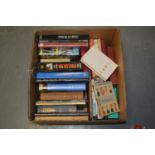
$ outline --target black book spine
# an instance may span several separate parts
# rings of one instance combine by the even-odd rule
[[[38,70],[43,72],[44,71],[51,71],[49,72],[54,71],[82,71],[82,64],[79,62],[80,63],[76,62],[73,62],[69,63],[39,63],[38,66]]]

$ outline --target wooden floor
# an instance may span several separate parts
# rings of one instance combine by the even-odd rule
[[[127,123],[123,124],[111,125],[99,125],[65,126],[42,126],[34,124],[28,121],[27,111],[28,97],[28,67],[30,58],[30,54],[32,47],[32,42],[33,34],[36,30],[41,29],[53,29],[57,27],[0,27],[0,128],[130,128],[136,123],[140,123],[147,128],[155,128],[155,27],[120,27],[122,40],[123,50],[125,63],[125,67],[127,99],[127,112],[128,116]]]

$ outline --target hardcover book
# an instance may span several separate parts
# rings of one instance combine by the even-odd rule
[[[44,93],[40,93],[40,100],[83,100],[84,98],[84,93],[82,92],[46,92]]]
[[[40,82],[39,87],[39,91],[86,91],[86,83],[49,83],[41,84]]]
[[[50,71],[54,72],[55,70],[55,72],[59,71],[63,72],[64,71],[68,72],[66,71],[70,72],[68,71],[82,71],[82,64],[79,62],[70,62],[68,63],[42,63],[38,64],[38,70],[42,72],[44,71],[44,72],[48,71],[52,72]]]
[[[88,47],[88,42],[71,42],[73,43],[67,42],[60,42],[62,43],[58,42],[45,42],[47,43],[40,42],[39,44],[38,42],[38,47],[40,48],[44,48],[59,47]]]
[[[43,49],[41,48],[39,52],[39,55],[42,56],[79,56],[80,54],[80,48],[76,47],[72,48],[64,48],[60,47],[62,48],[55,48],[47,49]]]
[[[72,113],[77,112],[77,106],[73,105],[68,105],[64,106],[38,106],[36,107],[37,113]]]
[[[61,100],[55,101],[57,100],[53,101],[50,101],[46,100],[48,101],[45,100],[43,101],[37,101],[36,104],[38,106],[55,106],[60,105],[58,106],[71,105],[86,105],[86,101],[84,100],[63,100],[65,101]]]
[[[89,35],[87,34],[80,35],[76,34],[69,35],[65,34],[67,35],[40,35],[39,38],[40,43],[41,41],[45,41],[48,40],[46,41],[60,40],[70,40],[74,41],[75,39],[75,41],[80,40],[88,40],[89,39]]]
[[[65,79],[63,78],[68,79],[79,79],[77,78],[81,79],[84,78],[89,79],[90,73],[88,72],[51,72],[53,73],[49,72],[39,72],[36,74],[36,78],[39,79]]]
[[[44,115],[46,116],[35,116],[35,121],[60,121],[58,122],[63,121],[67,121],[71,122],[76,121],[80,122],[81,121],[88,121],[89,120],[89,116],[50,116]]]

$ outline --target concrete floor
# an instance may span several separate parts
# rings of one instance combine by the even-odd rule
[[[121,31],[122,42],[124,55],[125,65],[126,84],[127,94],[127,112],[128,116],[127,123],[118,125],[114,125],[84,126],[45,126],[35,125],[28,121],[27,109],[28,99],[28,68],[32,46],[33,33],[39,29],[53,29],[57,27],[0,27],[0,128],[131,128],[132,125],[138,122],[145,126],[147,128],[155,128],[155,81],[155,27],[119,27]]]

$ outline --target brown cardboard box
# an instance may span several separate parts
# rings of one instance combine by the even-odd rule
[[[29,77],[29,107],[28,111],[29,115],[29,119],[34,122],[42,124],[50,124],[54,125],[59,124],[107,124],[122,123],[126,121],[126,97],[125,80],[124,73],[123,56],[121,42],[120,33],[118,29],[90,29],[92,30],[84,29],[81,30],[77,29],[66,30],[61,29],[63,30],[50,30],[44,31],[46,30],[41,31],[37,31],[34,36],[33,48],[32,52],[32,56],[30,70],[31,71]],[[118,65],[118,87],[119,97],[120,115],[120,119],[118,120],[93,120],[85,121],[87,120],[77,121],[78,120],[68,121],[61,120],[55,121],[35,121],[34,119],[35,105],[35,101],[39,98],[39,94],[38,90],[37,85],[33,76],[36,72],[36,65],[38,61],[37,52],[37,36],[43,34],[41,35],[50,34],[89,34],[90,38],[99,38],[104,39],[107,43],[107,44],[112,46],[114,49],[116,58],[116,62]],[[91,104],[91,91],[89,91],[90,96],[89,99],[89,104]]]

